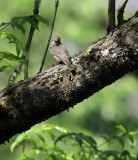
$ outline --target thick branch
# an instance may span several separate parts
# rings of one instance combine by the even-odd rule
[[[73,106],[77,103],[90,96],[104,87],[112,83],[116,80],[120,78],[127,73],[134,70],[138,68],[138,12],[134,17],[124,24],[105,37],[99,40],[93,44],[88,49],[84,51],[80,54],[72,58],[74,68],[76,68],[76,73],[77,74],[73,75],[64,64],[60,64],[53,67],[33,77],[26,80],[22,81],[17,84],[3,90],[0,94],[0,144],[7,140],[12,136],[20,132],[24,131],[28,129],[33,125],[51,117]]]

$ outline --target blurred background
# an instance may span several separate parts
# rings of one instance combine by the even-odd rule
[[[72,109],[69,110],[69,112],[66,111],[46,121],[46,123],[51,123],[59,125],[68,128],[74,132],[81,132],[95,137],[107,135],[111,133],[114,129],[117,124],[123,124],[126,128],[130,129],[137,129],[138,123],[138,77],[131,73],[130,73],[125,76],[111,85],[106,87],[97,93],[82,102],[78,104]],[[107,6],[108,0],[70,0],[68,1],[64,0],[60,0],[53,35],[61,35],[61,40],[66,46],[71,56],[72,56],[83,50],[89,46],[93,42],[101,38],[106,34],[107,20]],[[43,55],[45,50],[49,35],[51,22],[53,17],[54,9],[54,0],[42,0],[40,8],[40,15],[44,16],[48,20],[48,25],[39,23],[39,30],[35,31],[35,33],[30,52],[29,75],[30,77],[36,74],[39,70]],[[34,0],[12,0],[0,1],[0,23],[5,22],[9,22],[12,17],[20,16],[24,16],[31,15],[33,11]],[[0,146],[0,160],[14,160],[20,154],[20,150],[14,153],[11,153],[9,148],[15,137],[11,139],[9,144],[7,143]],[[125,19],[130,18],[136,11],[138,9],[137,4],[137,0],[130,0],[127,5],[125,15]],[[14,68],[10,69],[10,70],[0,73],[0,88],[1,90],[7,86],[7,82],[9,77],[13,72]],[[27,30],[24,36],[19,30],[15,29],[7,28],[6,30],[11,32],[15,34],[21,42],[25,45],[29,30],[29,26],[26,25]],[[15,49],[14,45],[10,44],[3,38],[0,42],[0,50],[6,50],[14,53]],[[45,64],[43,70],[50,68],[52,64],[56,63],[55,59],[51,55],[48,51]],[[118,6],[121,0],[117,0],[116,8]],[[21,72],[19,80],[21,80],[23,76]],[[137,150],[133,148],[133,152],[136,152]],[[16,66],[15,61],[12,65]]]

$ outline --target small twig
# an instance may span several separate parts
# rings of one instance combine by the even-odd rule
[[[35,29],[33,26],[31,26],[29,34],[25,48],[25,52],[24,50],[23,54],[21,58],[23,59],[27,59],[26,58],[29,53],[30,48],[31,44]],[[10,83],[11,82],[13,83],[20,72],[21,68],[23,64],[24,63],[20,62],[17,67],[14,71],[15,72],[11,75],[10,79]],[[35,0],[34,11],[34,15],[37,15],[39,12],[39,8],[41,0]],[[25,68],[25,72],[24,75],[25,73],[24,77],[25,79],[28,78],[28,67],[27,69],[28,64],[26,64]],[[29,62],[25,62],[27,63]]]
[[[29,54],[28,56],[27,54],[26,59],[24,66],[24,80],[28,78],[28,74],[29,62]]]
[[[119,5],[117,17],[118,21],[118,25],[120,25],[124,22],[123,13],[124,15],[124,10],[128,1],[129,0],[122,0],[121,4]]]
[[[42,71],[46,57],[48,50],[50,42],[52,35],[55,22],[56,14],[57,14],[57,10],[59,2],[59,0],[55,0],[55,10],[53,19],[50,33],[48,41],[46,47],[44,55],[42,61],[40,69],[38,73],[42,72]]]
[[[115,0],[109,0],[108,3],[108,23],[107,32],[109,32],[115,28],[116,27],[115,24]]]
[[[24,79],[27,79],[28,77],[28,73],[29,59],[29,51],[31,44],[35,29],[32,25],[30,29],[30,35],[29,33],[30,37],[30,41],[28,38],[28,43],[29,43],[28,47],[25,49],[27,49],[26,58],[26,62],[24,68]],[[34,14],[34,15],[38,15],[39,11],[39,8],[41,0],[35,0],[34,11],[33,10]]]
[[[31,44],[35,29],[33,26],[31,26],[30,31],[27,42],[25,49],[25,51],[22,57],[22,58],[26,59],[25,65],[24,66],[24,79],[27,79],[28,77],[28,57]]]

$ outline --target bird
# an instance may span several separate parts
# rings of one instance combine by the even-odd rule
[[[60,36],[54,36],[49,49],[52,55],[53,55],[56,60],[61,61],[65,64],[66,64],[66,65],[70,70],[72,67],[71,60],[71,56],[70,58],[69,53],[66,48],[61,42],[60,40]]]

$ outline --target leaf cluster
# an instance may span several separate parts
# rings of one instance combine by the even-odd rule
[[[13,34],[5,30],[9,27],[9,26],[13,28],[13,29],[16,28],[21,31],[22,34],[25,34],[26,30],[25,28],[25,24],[27,23],[34,27],[35,29],[39,30],[39,22],[46,23],[46,24],[48,23],[46,19],[43,17],[39,15],[29,15],[31,16],[27,16],[13,17],[10,22],[4,23],[6,22],[1,23],[0,26],[0,38],[1,40],[5,38],[6,39],[7,39],[10,44],[14,44],[16,49],[16,53],[14,53],[7,51],[0,50],[0,64],[1,62],[0,68],[0,72],[2,72],[10,69],[13,68],[15,69],[16,67],[11,64],[10,61],[14,61],[25,63],[25,61],[21,55],[24,51],[24,47],[18,38]],[[4,66],[3,64],[2,62],[4,62]],[[6,66],[5,64],[6,62]]]
[[[13,152],[17,146],[22,146],[22,154],[20,158],[17,159],[20,160],[32,160],[36,159],[53,160],[86,160],[136,160],[138,159],[138,155],[131,154],[127,149],[125,149],[126,145],[124,140],[124,136],[126,136],[133,147],[134,147],[135,143],[135,141],[134,136],[138,136],[138,132],[137,131],[133,132],[128,132],[124,126],[120,125],[116,127],[116,131],[115,135],[112,136],[112,138],[105,138],[104,136],[105,141],[103,145],[98,145],[96,141],[93,137],[86,135],[82,133],[77,133],[71,132],[64,128],[57,126],[43,123],[38,127],[34,127],[30,129],[30,130],[19,135],[11,146],[11,151]],[[115,150],[109,150],[99,149],[106,143],[110,143],[117,140],[120,144],[122,146],[122,150],[121,151]]]

